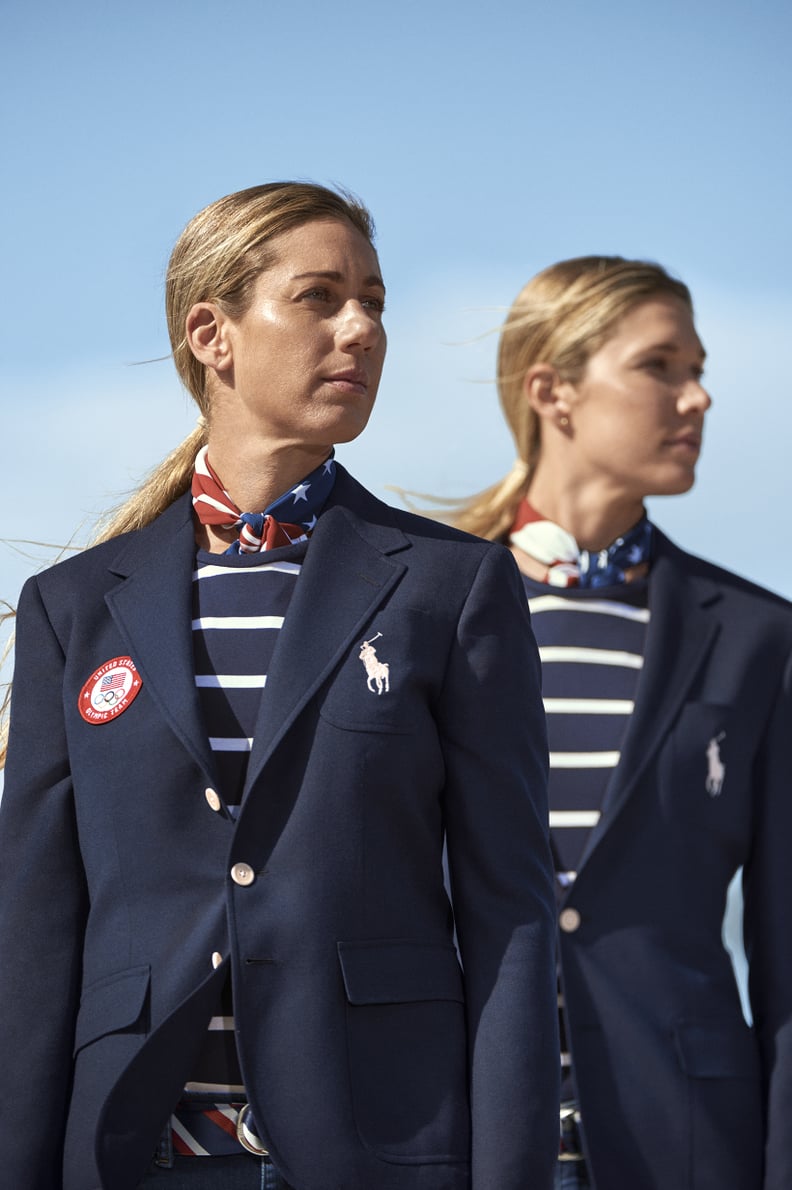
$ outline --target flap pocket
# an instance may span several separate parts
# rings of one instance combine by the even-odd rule
[[[680,1022],[675,1027],[675,1039],[677,1052],[682,1068],[690,1077],[704,1079],[731,1078],[759,1078],[759,1062],[757,1048],[752,1029],[746,1025],[736,1025],[688,1022]]]
[[[435,1000],[464,1001],[461,969],[453,946],[408,940],[339,942],[338,951],[348,1002],[353,1005],[402,1003]]]
[[[103,978],[90,985],[84,992],[77,1018],[75,1040],[75,1053],[82,1047],[104,1035],[124,1029],[134,1024],[140,1016],[145,1003],[150,980],[150,966],[142,965]]]

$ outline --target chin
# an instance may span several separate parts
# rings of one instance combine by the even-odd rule
[[[351,442],[358,438],[365,429],[369,420],[370,410],[364,415],[353,417],[346,416],[333,425],[328,427],[328,433],[332,436],[333,444],[342,444]]]
[[[680,477],[678,485],[675,490],[678,494],[682,494],[691,490],[694,485],[696,480],[695,469],[691,468],[690,470]]]
[[[690,471],[670,477],[660,481],[644,494],[648,496],[671,496],[684,494],[691,490],[695,483],[695,471]]]

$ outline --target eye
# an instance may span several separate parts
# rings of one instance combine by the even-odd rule
[[[657,357],[651,357],[643,361],[642,366],[644,369],[665,374],[668,369],[668,360],[662,355]]]
[[[324,287],[314,287],[300,294],[301,300],[312,300],[324,302],[329,302],[332,296],[330,290]]]
[[[363,307],[374,311],[381,315],[385,309],[385,302],[383,298],[372,296],[361,298],[361,303]]]

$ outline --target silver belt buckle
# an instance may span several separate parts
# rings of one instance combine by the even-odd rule
[[[245,1117],[250,1111],[250,1104],[246,1103],[240,1110],[237,1117],[236,1130],[237,1138],[241,1146],[249,1152],[259,1157],[269,1157],[269,1151],[262,1143],[260,1139],[245,1123]]]

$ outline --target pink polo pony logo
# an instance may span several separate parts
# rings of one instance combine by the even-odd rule
[[[708,773],[705,783],[705,789],[713,799],[721,794],[725,777],[725,765],[721,760],[719,744],[725,736],[725,731],[710,739],[706,751],[708,766]]]
[[[367,688],[372,692],[376,692],[380,696],[383,692],[389,692],[389,663],[382,662],[378,659],[372,642],[383,635],[378,632],[372,639],[363,641],[360,647],[359,657],[365,668],[367,676]]]

